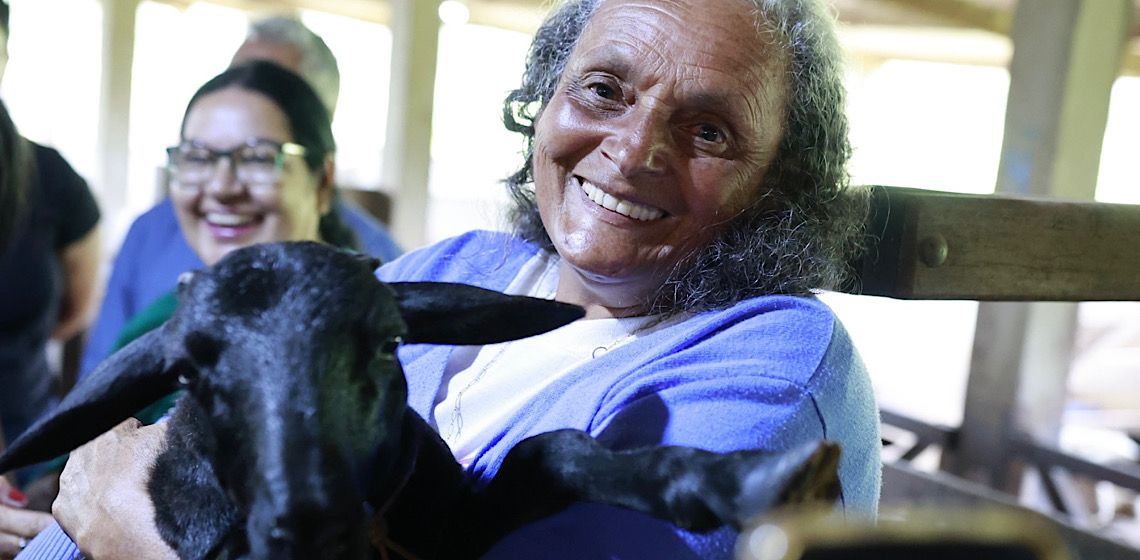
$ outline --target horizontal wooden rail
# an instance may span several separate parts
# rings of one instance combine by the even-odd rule
[[[1131,205],[961,194],[894,187],[874,186],[867,231],[868,252],[853,265],[857,276],[847,292],[905,299],[957,299],[995,301],[1073,301],[1140,300],[1140,206]]]

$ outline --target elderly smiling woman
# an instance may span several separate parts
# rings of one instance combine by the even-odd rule
[[[399,353],[409,380],[409,404],[440,431],[471,477],[484,481],[494,476],[508,450],[527,436],[560,428],[581,428],[616,450],[662,443],[725,451],[750,448],[781,450],[826,437],[843,445],[841,510],[873,516],[878,500],[880,473],[877,409],[865,370],[843,327],[812,291],[836,286],[860,235],[866,197],[848,187],[845,167],[849,152],[843,108],[842,67],[831,23],[820,6],[809,0],[573,0],[559,5],[536,34],[522,85],[505,104],[507,126],[528,137],[524,166],[507,182],[514,201],[514,234],[474,232],[411,253],[378,270],[380,280],[460,281],[507,292],[547,297],[584,306],[587,319],[530,339],[481,347],[407,346]],[[101,559],[175,556],[155,534],[148,504],[106,497],[124,487],[141,488],[162,429],[122,426],[76,453],[55,513],[83,548]],[[695,535],[625,510],[579,503],[560,514],[516,531],[489,553],[491,558],[729,558],[735,536],[730,530]]]

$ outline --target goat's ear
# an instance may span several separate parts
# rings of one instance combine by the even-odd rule
[[[459,345],[475,345],[490,344],[523,338],[552,330],[582,317],[585,311],[578,306],[547,300],[522,296],[513,296],[464,284],[428,282],[400,282],[388,284],[395,293],[400,311],[409,330],[405,342]]]
[[[175,389],[176,373],[166,371],[164,367],[162,326],[140,337],[104,361],[74,387],[55,410],[35,424],[14,441],[0,457],[0,473],[60,456],[91,440]]]

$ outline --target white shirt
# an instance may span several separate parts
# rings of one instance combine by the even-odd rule
[[[453,352],[446,368],[429,423],[435,427],[450,447],[457,460],[466,467],[493,435],[502,432],[511,417],[544,389],[580,365],[613,348],[664,326],[671,321],[659,322],[659,316],[579,320],[555,330],[525,339],[484,346],[460,347]],[[553,300],[557,288],[559,257],[541,252],[528,262],[504,292]]]

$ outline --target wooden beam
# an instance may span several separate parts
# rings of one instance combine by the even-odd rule
[[[211,0],[209,2],[254,14],[263,13],[295,13],[300,10],[315,10],[385,25],[392,25],[394,0],[339,0],[332,2],[325,0]],[[547,3],[538,1],[516,0],[512,1],[496,0],[466,0],[470,13],[469,23],[502,28],[532,34],[537,28],[550,7]],[[183,8],[189,7],[196,0],[157,0],[164,3]]]
[[[1004,196],[973,195],[891,187],[875,187],[868,236],[873,250],[856,265],[862,283],[855,292],[904,299],[957,299],[991,301],[1140,301],[1140,244],[1127,241],[1140,239],[1140,206]]]
[[[440,23],[438,16],[439,0],[394,0],[392,29],[393,37],[390,89],[383,173],[383,185],[395,192],[391,230],[402,246],[411,249],[421,245],[425,242],[428,205],[428,188],[435,77]]]
[[[1012,55],[1012,44],[1008,37],[979,30],[916,28],[876,25],[861,25],[857,26],[844,26],[839,29],[840,42],[852,58],[886,61],[891,59],[912,60],[999,67],[1007,67]]]
[[[938,28],[957,29],[973,29],[1008,36],[1012,25],[1011,2],[980,2],[968,0],[831,0],[839,19],[855,30],[880,28],[888,33],[920,33]],[[995,60],[991,57],[974,58],[970,54],[947,49],[940,52],[907,52],[903,49],[888,47],[875,49],[875,53],[896,58],[990,65],[1005,65],[1005,60]],[[1128,26],[1126,33],[1131,39],[1131,46],[1126,50],[1120,72],[1125,75],[1140,76],[1140,3],[1135,3],[1131,10],[1125,10],[1121,15]]]
[[[470,24],[490,26],[521,32],[531,36],[538,28],[549,9],[549,3],[531,2],[505,2],[501,0],[470,0],[467,4],[470,10]]]
[[[102,204],[108,208],[124,208],[127,201],[129,133],[130,123],[130,93],[132,85],[133,54],[136,13],[141,0],[102,0],[103,14],[103,24],[101,90],[97,144],[97,153],[101,164]]]
[[[997,5],[990,3],[984,4],[967,0],[873,0],[879,3],[889,5],[893,8],[902,12],[920,13],[928,17],[933,17],[950,25],[984,30],[1005,35],[1009,33],[1012,22],[1012,14],[1008,6]]]
[[[391,2],[376,0],[339,0],[332,2],[325,0],[209,0],[210,3],[240,10],[252,14],[293,14],[300,10],[315,10],[375,23],[391,24]],[[159,0],[157,1],[185,9],[197,0]]]

